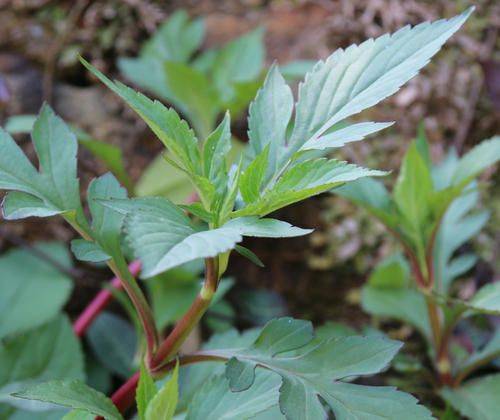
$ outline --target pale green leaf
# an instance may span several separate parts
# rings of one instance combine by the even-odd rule
[[[456,185],[469,181],[486,169],[488,167],[496,163],[500,158],[500,136],[496,136],[482,142],[467,153],[461,158],[455,170],[453,177],[453,184]]]
[[[475,311],[497,315],[500,315],[500,282],[494,282],[496,283],[491,283],[484,286],[477,292],[469,302],[467,302],[467,306],[471,308]]]
[[[269,71],[265,80],[263,87],[259,90],[255,99],[250,105],[248,121],[249,128],[248,132],[249,140],[248,154],[249,159],[253,159],[263,154],[265,148],[269,145],[269,160],[268,165],[265,169],[268,175],[274,174],[276,170],[278,155],[283,147],[285,146],[287,127],[293,111],[293,95],[291,90],[284,80],[279,71],[277,66],[273,65]]]
[[[72,289],[72,280],[53,265],[28,251],[19,249],[10,251],[0,256],[0,311],[2,315],[0,319],[0,340],[10,334],[23,332],[32,328],[39,327],[54,317],[61,309],[68,299]],[[53,259],[66,268],[71,268],[71,261],[67,249],[61,243],[36,243],[35,248],[45,253],[48,257]]]
[[[474,380],[469,381],[457,388],[445,388],[441,390],[442,397],[464,416],[472,420],[497,420],[500,407],[500,400],[498,396],[500,393],[500,374],[493,374],[495,375],[484,376]]]
[[[146,409],[145,420],[171,420],[175,412],[178,400],[179,391],[178,388],[178,380],[179,364],[177,363],[170,378],[165,383],[163,386],[150,401]]]
[[[103,394],[89,387],[79,380],[58,380],[39,384],[25,390],[17,392],[12,395],[18,398],[47,402],[79,410],[84,410],[96,415],[104,417],[107,420],[122,420],[123,418],[109,398]]]
[[[289,141],[290,147],[289,156],[298,150],[307,141],[318,138],[336,123],[369,107],[374,105],[394,93],[428,63],[430,58],[437,53],[446,40],[458,30],[474,9],[470,8],[464,13],[449,20],[441,20],[431,23],[426,22],[414,27],[407,26],[391,35],[383,35],[375,40],[371,39],[359,45],[352,45],[344,50],[340,49],[336,51],[325,61],[319,61],[306,76],[299,88],[299,97],[296,108],[294,129]]]
[[[300,150],[320,150],[330,148],[338,148],[343,146],[348,143],[362,140],[367,136],[382,130],[393,125],[394,122],[383,123],[367,122],[350,125],[346,127],[325,134],[316,139],[312,139],[308,141],[302,146]]]
[[[375,267],[368,280],[368,286],[383,289],[385,288],[390,289],[394,289],[403,288],[409,284],[410,274],[410,269],[406,260],[401,254],[395,254],[385,259]]]

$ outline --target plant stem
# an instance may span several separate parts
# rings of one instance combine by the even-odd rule
[[[109,289],[105,288],[98,293],[74,322],[73,325],[73,331],[78,337],[82,337],[96,317],[98,316],[111,301],[113,299],[113,295]],[[135,276],[139,273],[141,266],[140,262],[136,260],[129,265],[129,269],[132,275]],[[114,277],[109,283],[109,287],[116,289],[122,289],[122,282],[119,277]]]
[[[124,288],[131,300],[137,312],[143,328],[145,335],[147,347],[146,360],[149,362],[154,355],[158,346],[158,334],[152,311],[146,299],[144,294],[138,285],[134,277],[130,271],[124,259],[117,260],[113,259],[108,262],[108,266],[121,281]]]
[[[118,390],[114,392],[111,398],[112,401],[120,412],[123,413],[130,407],[134,401],[136,390],[141,372],[137,372],[127,380]]]
[[[205,281],[199,293],[191,306],[165,340],[160,345],[149,366],[151,373],[158,373],[166,361],[177,353],[182,344],[207,310],[212,300],[214,294],[217,288],[219,276],[217,264],[215,258],[207,258],[205,261]]]

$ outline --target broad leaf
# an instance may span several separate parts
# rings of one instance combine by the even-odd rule
[[[96,415],[104,417],[107,420],[122,420],[123,418],[114,405],[105,395],[89,387],[79,380],[66,380],[62,381],[54,381],[43,383],[22,391],[16,392],[13,396],[24,399],[47,402],[89,412]]]
[[[259,219],[255,217],[240,218],[231,220],[221,227],[216,229],[202,231],[196,230],[182,210],[167,200],[158,198],[148,198],[132,200],[107,200],[104,205],[127,214],[125,221],[126,236],[135,254],[143,263],[143,277],[147,278],[189,261],[201,258],[213,257],[230,250],[246,236],[269,237],[289,237],[306,235],[310,230],[296,228],[285,222],[272,219]]]
[[[150,401],[146,409],[145,418],[147,420],[171,420],[175,412],[177,404],[179,391],[178,390],[178,376],[179,366],[177,361],[177,363],[170,378],[165,383],[163,386]]]
[[[362,305],[364,310],[372,315],[386,317],[394,318],[412,325],[417,328],[424,337],[431,340],[431,333],[429,325],[428,315],[424,296],[416,290],[405,288],[381,288],[370,286],[364,286],[362,296]]]
[[[500,374],[493,374],[495,375],[484,376],[474,380],[469,381],[457,388],[444,388],[441,392],[442,397],[454,407],[462,415],[473,420],[494,420],[498,418],[498,413],[500,409],[500,401],[498,397],[500,393]]]
[[[32,139],[39,161],[40,171],[38,172],[12,138],[4,131],[0,129],[0,189],[17,191],[25,194],[17,194],[13,197],[7,197],[4,203],[8,208],[3,217],[12,218],[27,217],[32,215],[41,216],[47,216],[59,213],[66,213],[68,217],[72,218],[76,217],[82,226],[86,226],[80,201],[78,180],[76,173],[76,165],[77,141],[75,136],[62,120],[45,104],[33,126]]]
[[[18,409],[16,413],[19,417],[26,414],[26,418],[41,417],[46,410],[53,408],[46,406],[13,398],[7,395],[40,382],[57,379],[84,379],[83,362],[83,357],[80,343],[74,335],[69,321],[66,317],[58,316],[54,320],[26,333],[6,338],[0,343],[0,401]],[[0,413],[6,406],[0,403]],[[20,410],[27,410],[31,412],[29,416],[25,412]]]
[[[353,376],[374,374],[385,368],[400,347],[400,343],[379,337],[349,337],[314,340],[311,323],[281,317],[268,323],[251,346],[246,349],[239,348],[208,352],[228,359],[226,374],[231,388],[240,391],[251,387],[255,379],[254,371],[257,365],[278,374],[282,379],[279,402],[281,410],[288,419],[324,418],[326,414],[318,398],[319,395],[330,407],[338,418],[355,418],[359,406],[365,414],[374,416],[383,413],[390,418],[401,418],[402,413],[410,413],[411,418],[431,418],[431,414],[412,397],[389,388],[376,388],[345,384],[341,381]],[[373,399],[374,394],[381,398]]]
[[[137,338],[136,333],[132,325],[116,315],[106,312],[102,312],[95,320],[90,327],[87,333],[87,337],[91,348],[95,356],[100,362],[105,367],[111,372],[125,379],[134,374],[134,361],[137,345]]]
[[[222,375],[214,376],[203,385],[195,395],[189,407],[186,420],[194,420],[253,419],[259,414],[268,410],[272,407],[278,407],[279,390],[281,383],[280,377],[264,370],[258,370],[256,373],[255,382],[251,388],[242,392],[232,392],[229,388],[228,380]],[[273,419],[284,419],[283,415],[278,411]]]
[[[54,317],[66,302],[72,289],[72,280],[50,263],[24,250],[11,250],[0,257],[0,311],[2,315],[0,319],[0,340],[11,333],[18,333],[40,326]],[[57,243],[39,243],[34,246],[66,268],[72,267],[70,257],[64,245]],[[34,302],[36,302],[36,310],[32,310]]]

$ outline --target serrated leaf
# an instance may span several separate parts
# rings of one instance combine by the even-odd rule
[[[354,376],[372,374],[384,369],[400,347],[400,343],[380,337],[348,337],[314,341],[310,323],[284,318],[271,321],[264,328],[253,344],[247,349],[237,348],[209,352],[232,360],[225,369],[230,384],[240,385],[240,371],[248,372],[251,365],[263,367],[281,376],[283,381],[280,391],[280,408],[289,419],[318,418],[327,417],[317,396],[327,402],[338,418],[354,418],[358,406],[364,405],[365,415],[375,415],[384,412],[388,418],[397,419],[405,411],[412,412],[413,418],[431,418],[430,413],[423,407],[418,405],[413,397],[390,388],[377,388],[351,385],[351,393],[357,402],[354,403],[341,380]],[[385,401],[381,404],[372,402],[374,391],[384,395]],[[238,367],[237,363],[242,363],[244,368]],[[250,381],[246,380],[245,385]]]
[[[460,196],[453,200],[443,217],[437,234],[433,251],[434,259],[434,266],[436,279],[439,279],[439,292],[446,293],[454,279],[472,267],[476,260],[475,256],[470,254],[452,258],[456,250],[479,233],[486,223],[489,217],[489,213],[485,211],[470,214],[471,210],[477,205],[479,198],[479,192],[476,185],[473,182]]]
[[[25,333],[3,339],[0,343],[0,402],[0,413],[7,403],[11,408],[17,408],[16,415],[20,417],[31,418],[40,414],[41,419],[44,411],[48,409],[47,405],[11,398],[8,394],[33,385],[40,382],[56,379],[84,379],[83,356],[80,343],[74,335],[69,321],[66,316],[59,315],[51,321]]]
[[[269,158],[268,166],[263,169],[269,174],[274,174],[276,170],[278,154],[285,144],[286,139],[287,127],[293,111],[293,95],[291,89],[286,83],[279,71],[277,66],[273,65],[269,71],[262,87],[258,92],[254,101],[250,104],[248,122],[249,150],[249,158],[253,159],[262,154],[269,144],[269,151],[267,155]]]
[[[12,197],[6,201],[9,206],[7,216],[17,212],[17,216],[24,212],[26,216],[33,215],[32,211],[26,211],[26,207],[20,207],[19,198],[30,201],[32,205],[40,199],[45,205],[35,210],[38,216],[43,214],[50,215],[57,213],[74,212],[80,223],[85,226],[80,200],[78,179],[76,173],[76,160],[77,144],[76,137],[61,119],[45,104],[33,126],[32,139],[39,160],[40,172],[36,170],[13,139],[4,131],[0,129],[0,189],[18,191],[26,194],[17,197],[14,210],[12,206]]]
[[[205,177],[210,180],[216,188],[216,190],[220,195],[224,191],[228,180],[226,164],[226,158],[231,148],[230,116],[226,112],[224,119],[219,125],[206,139],[203,146],[203,172]]]
[[[79,380],[66,380],[62,381],[53,381],[40,384],[25,390],[14,393],[13,396],[17,398],[47,402],[89,412],[96,415],[101,416],[108,420],[122,420],[123,418],[109,398],[103,394],[89,387]]]
[[[261,187],[264,181],[269,160],[269,146],[266,146],[263,151],[256,156],[249,164],[240,176],[238,188],[244,201],[248,204],[257,201],[260,197],[260,193]]]
[[[394,122],[381,123],[369,122],[364,122],[350,125],[346,127],[325,134],[316,139],[312,139],[308,141],[302,146],[300,150],[321,150],[329,148],[338,148],[343,146],[348,143],[362,140],[367,136],[382,130],[393,125]]]
[[[145,419],[148,420],[171,420],[173,417],[177,406],[179,390],[178,389],[178,380],[179,364],[177,362],[170,378],[167,380],[162,389],[159,390],[149,403],[146,410]]]
[[[310,230],[301,229],[284,222],[271,219],[259,219],[255,217],[239,218],[231,220],[221,227],[216,229],[200,231],[195,229],[181,209],[165,199],[155,198],[129,200],[106,200],[104,204],[127,215],[125,219],[126,236],[135,254],[143,263],[142,277],[147,278],[189,261],[201,258],[213,257],[217,255],[230,250],[246,236],[269,237],[292,237],[307,234]]]
[[[191,174],[197,174],[200,170],[200,154],[197,140],[193,132],[185,121],[181,120],[178,114],[172,108],[168,108],[158,101],[153,101],[143,94],[139,93],[119,82],[114,82],[109,79],[85,60],[81,59],[82,64],[106,85],[110,89],[124,100],[146,123],[162,142],[173,154],[175,158],[184,169]]]
[[[467,306],[478,312],[487,313],[496,315],[500,315],[500,282],[494,282],[496,283],[491,283],[484,286],[477,292],[469,302],[467,302]]]
[[[472,179],[488,167],[496,163],[500,158],[500,136],[496,136],[482,142],[467,153],[461,158],[454,172],[452,181],[455,186],[471,180]]]
[[[140,420],[144,420],[147,418],[145,416],[147,407],[150,401],[151,401],[158,391],[158,390],[152,377],[147,370],[142,362],[140,370],[140,376],[136,393],[136,400],[138,415]]]
[[[19,249],[10,251],[4,254],[0,258],[0,310],[2,314],[0,318],[0,340],[11,334],[23,332],[35,327],[39,327],[54,317],[61,309],[69,297],[73,286],[71,279],[48,262],[43,260],[27,251]],[[71,268],[71,262],[70,257],[64,244],[55,243],[35,243],[35,248],[41,250],[64,267]],[[36,302],[36,311],[33,310],[33,302]]]
[[[96,243],[81,239],[76,239],[71,241],[71,249],[76,259],[86,262],[91,262],[95,263],[109,260],[112,257],[109,255]]]
[[[111,313],[103,312],[94,320],[87,333],[87,337],[94,355],[98,359],[101,364],[111,372],[125,379],[132,375],[134,371],[134,359],[138,343],[137,335],[132,325],[121,318]]]
[[[237,393],[230,391],[227,379],[222,375],[214,376],[204,383],[204,384],[195,395],[189,407],[186,420],[218,420],[241,419],[254,419],[259,414],[273,407],[277,407],[278,403],[278,393],[281,382],[278,376],[260,369],[256,373],[255,381],[253,385],[249,390]],[[276,415],[272,418],[277,420],[284,418],[278,409]]]
[[[363,168],[346,162],[321,158],[308,160],[297,164],[288,170],[277,182],[273,187],[263,193],[260,199],[233,213],[236,216],[258,215],[263,216],[281,208],[329,190],[344,183],[368,176],[382,176],[386,174],[385,172]]]
[[[500,401],[498,398],[500,391],[500,374],[493,374],[495,375],[484,376],[474,380],[469,381],[457,388],[445,388],[441,390],[442,397],[464,416],[473,420],[494,420],[498,417],[498,413],[500,409]]]
[[[289,141],[290,155],[297,151],[306,141],[317,138],[336,123],[377,103],[396,92],[403,84],[416,75],[421,68],[426,65],[431,57],[437,53],[446,40],[456,32],[469,16],[473,8],[449,20],[441,20],[431,23],[426,22],[412,28],[408,25],[391,35],[383,35],[375,40],[371,39],[359,45],[353,45],[345,50],[340,49],[336,51],[325,61],[319,61],[306,76],[299,88],[299,97],[296,108],[294,128]]]

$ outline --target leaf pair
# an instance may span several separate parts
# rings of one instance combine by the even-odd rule
[[[208,230],[201,230],[192,224],[190,220],[181,209],[166,199],[160,198],[144,198],[129,200],[108,200],[101,202],[108,208],[125,215],[124,228],[126,237],[136,257],[142,261],[143,265],[142,276],[147,278],[192,260],[217,256],[234,248],[237,243],[242,241],[243,236],[270,237],[290,237],[308,234],[310,230],[294,227],[287,223],[273,219],[259,219],[255,217],[238,218],[229,221],[219,228]]]

